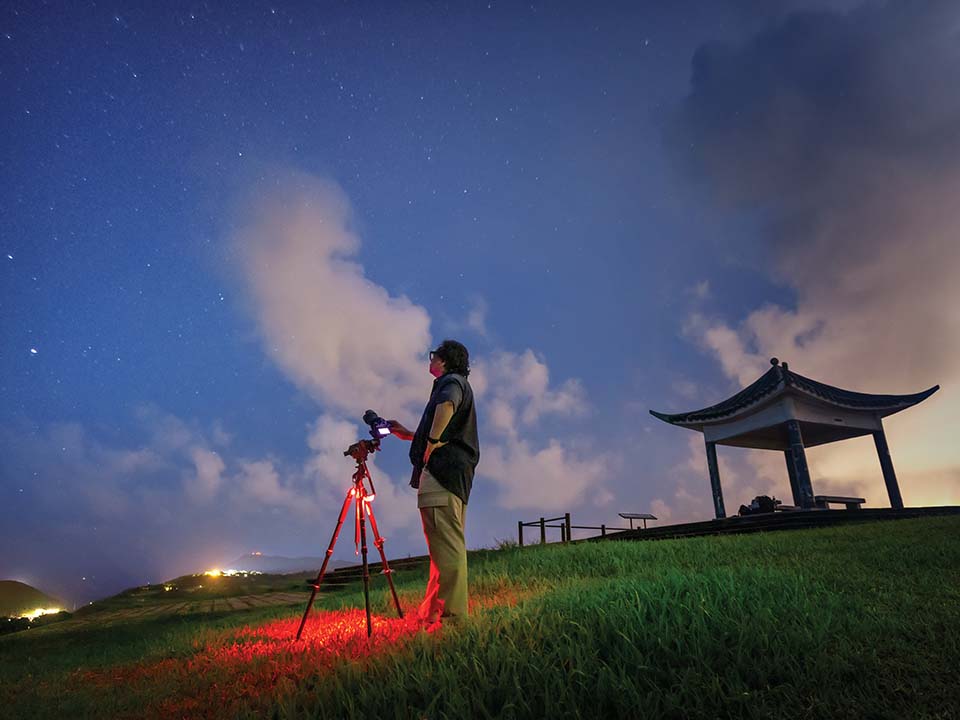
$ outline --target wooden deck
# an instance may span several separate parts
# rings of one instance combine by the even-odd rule
[[[893,509],[895,508],[866,508],[858,510],[831,510],[817,509],[755,514],[690,523],[652,527],[645,530],[639,529],[608,532],[605,537],[590,537],[585,541],[632,540],[655,540],[725,534],[736,534],[814,528],[853,523],[960,514],[960,506],[942,506],[936,507]]]

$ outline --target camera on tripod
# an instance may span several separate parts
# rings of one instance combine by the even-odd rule
[[[342,454],[358,460],[365,459],[368,454],[375,452],[380,449],[380,439],[392,433],[389,427],[389,421],[385,420],[372,410],[368,409],[363,416],[363,421],[369,426],[369,430],[372,440],[360,440],[353,444]]]
[[[363,421],[369,426],[371,436],[375,439],[379,439],[392,433],[389,427],[389,422],[381,417],[371,409],[367,409],[363,416]]]
[[[324,578],[328,564],[351,503],[355,503],[355,542],[358,554],[362,554],[363,575],[367,636],[371,637],[372,629],[371,609],[369,594],[369,570],[367,552],[366,519],[369,519],[374,538],[374,546],[380,553],[383,572],[387,577],[398,616],[402,618],[403,614],[391,575],[391,571],[383,548],[384,539],[379,532],[372,508],[376,492],[366,461],[368,455],[380,449],[381,438],[391,433],[389,422],[380,417],[375,411],[368,409],[363,416],[364,422],[369,426],[372,439],[362,439],[351,445],[343,454],[356,460],[356,469],[352,477],[353,485],[347,492],[336,526],[320,570],[315,580],[307,582],[312,591],[295,637],[300,640],[309,613]],[[369,483],[369,490],[364,483]]]

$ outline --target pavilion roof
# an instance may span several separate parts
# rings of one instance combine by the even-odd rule
[[[813,380],[791,371],[786,363],[781,364],[773,357],[771,369],[750,385],[729,398],[709,407],[684,413],[670,414],[649,410],[652,415],[668,423],[679,425],[699,425],[713,423],[733,418],[762,401],[792,390],[797,394],[805,395],[831,406],[876,413],[884,417],[915,405],[939,390],[939,384],[921,392],[907,395],[871,394],[850,391]]]

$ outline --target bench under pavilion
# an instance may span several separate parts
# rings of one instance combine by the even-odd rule
[[[814,509],[815,502],[804,448],[867,435],[873,435],[891,507],[903,510],[903,502],[883,428],[882,419],[920,403],[939,390],[939,384],[919,393],[907,395],[882,395],[853,392],[810,379],[791,371],[787,363],[771,358],[771,369],[750,385],[729,398],[709,407],[687,413],[669,414],[649,410],[652,415],[672,425],[702,432],[705,438],[707,462],[717,519],[726,517],[718,467],[716,445],[783,451],[786,461],[794,505],[802,509]]]

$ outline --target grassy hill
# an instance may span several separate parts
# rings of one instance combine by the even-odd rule
[[[17,617],[38,608],[65,608],[63,601],[56,599],[25,583],[9,580],[0,580],[0,617]]]
[[[366,639],[359,584],[322,597],[300,643],[292,642],[306,597],[303,587],[220,586],[181,592],[211,592],[203,602],[284,594],[290,599],[272,606],[199,610],[123,619],[118,613],[165,605],[172,590],[131,591],[108,605],[61,623],[0,638],[0,712],[15,717],[304,717],[707,718],[726,717],[789,718],[955,718],[960,707],[960,517],[941,517],[800,531],[651,542],[608,542],[475,552],[470,556],[471,617],[459,625],[423,632],[412,616],[426,578],[423,568],[398,572],[396,579],[406,617],[396,618],[383,576],[373,577],[374,636]]]

